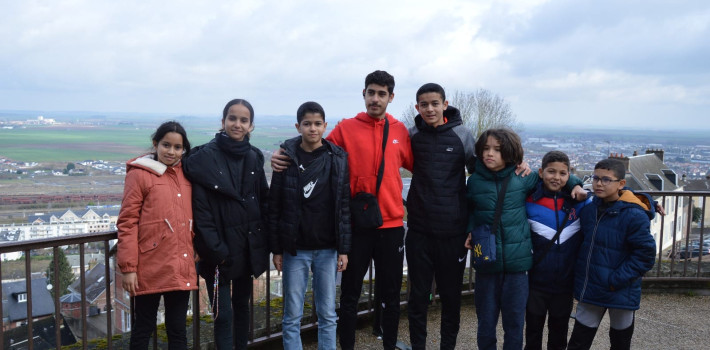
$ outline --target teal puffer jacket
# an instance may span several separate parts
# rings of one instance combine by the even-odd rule
[[[510,180],[504,200],[501,217],[496,235],[496,262],[488,266],[477,267],[476,272],[483,273],[520,272],[531,270],[533,262],[530,229],[527,219],[525,204],[526,199],[530,192],[534,190],[539,179],[538,171],[534,171],[524,177],[514,174],[515,166],[511,165],[497,172],[490,171],[481,161],[477,159],[474,172],[467,181],[467,198],[469,202],[469,217],[468,232],[478,225],[491,224],[493,220],[499,190],[505,177],[512,176]],[[571,175],[566,187],[570,191],[575,185],[581,185],[581,179]]]

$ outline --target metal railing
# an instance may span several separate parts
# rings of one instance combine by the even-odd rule
[[[653,232],[657,239],[657,250],[656,263],[651,271],[647,273],[645,279],[654,280],[685,280],[710,281],[710,242],[704,245],[704,241],[710,239],[710,230],[705,228],[705,218],[708,213],[707,203],[710,196],[710,191],[656,191],[658,192],[647,192],[665,207],[667,215],[657,217],[654,221],[658,225],[652,226],[652,230],[660,225],[660,230]],[[698,220],[693,222],[694,208],[700,208]],[[694,244],[698,243],[697,255]],[[694,231],[693,226],[697,226]]]
[[[660,223],[660,230],[654,233],[659,243],[656,263],[653,270],[648,273],[645,278],[655,280],[687,280],[710,281],[710,265],[706,266],[702,263],[710,264],[710,255],[704,256],[701,251],[698,257],[680,255],[681,251],[692,251],[695,234],[700,242],[710,237],[710,232],[704,229],[707,199],[710,195],[710,191],[703,192],[650,192],[666,209],[667,215],[655,220],[656,228]],[[23,251],[25,259],[25,285],[27,292],[26,306],[27,312],[27,339],[23,347],[30,349],[34,348],[31,274],[32,250],[52,249],[54,269],[53,284],[59,286],[59,280],[57,252],[60,247],[78,245],[80,258],[81,322],[81,332],[82,348],[88,348],[85,255],[86,245],[90,243],[103,243],[105,276],[110,276],[115,269],[111,267],[110,242],[118,237],[115,231],[109,233],[87,234],[30,241],[11,242],[0,244],[0,254]],[[253,292],[250,300],[250,345],[260,344],[281,338],[280,325],[272,323],[272,273],[278,277],[278,273],[270,270],[258,279],[264,283],[265,289],[263,294],[255,297],[264,301],[263,306],[257,305]],[[106,348],[112,349],[113,328],[112,324],[115,300],[111,293],[112,282],[118,282],[113,278],[104,278],[106,294]],[[371,314],[376,309],[375,296],[375,285],[371,266],[361,297],[361,310],[358,315]],[[192,292],[192,344],[201,344],[200,295],[198,290]],[[54,325],[56,348],[61,346],[62,319],[59,290],[53,295],[54,307]],[[467,267],[461,294],[472,294],[474,290],[474,270]],[[692,223],[693,203],[695,199],[701,209],[698,233],[693,233]],[[316,308],[312,308],[309,320],[304,319],[302,329],[311,329],[317,327]],[[401,304],[406,305],[409,293],[408,282],[402,290],[403,299]],[[5,344],[5,327],[0,332],[0,344]],[[257,322],[255,311],[265,314],[264,319]],[[671,240],[670,248],[664,249],[664,242]],[[3,305],[0,303],[0,314],[5,319]],[[433,284],[432,291],[435,301],[437,296]],[[9,297],[3,295],[0,288],[0,299]],[[153,344],[157,346],[155,334]],[[207,343],[213,339],[204,339]],[[677,223],[682,219],[683,225]],[[674,225],[666,225],[670,221]],[[0,261],[0,269],[4,262]]]

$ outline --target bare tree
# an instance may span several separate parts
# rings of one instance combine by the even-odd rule
[[[456,91],[448,97],[449,105],[459,108],[464,125],[472,130],[475,137],[478,138],[483,131],[492,128],[508,127],[518,132],[522,130],[522,125],[518,122],[516,117],[513,113],[510,104],[504,98],[485,89],[479,89],[473,92]],[[413,105],[409,105],[403,113],[403,122],[409,127],[414,125],[414,119],[418,113]]]

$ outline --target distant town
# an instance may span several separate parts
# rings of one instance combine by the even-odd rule
[[[603,130],[594,130],[586,131],[579,129],[572,135],[560,131],[555,134],[546,129],[525,128],[520,134],[525,148],[525,158],[532,168],[538,168],[542,157],[548,150],[561,150],[568,154],[574,168],[588,171],[599,160],[612,154],[616,154],[631,157],[650,149],[665,151],[664,163],[676,173],[689,179],[703,179],[710,174],[710,139],[706,139],[707,144],[697,144],[692,142],[694,138],[687,138],[680,134],[673,138],[667,138],[667,142],[661,143],[654,139],[653,134],[665,134],[659,131],[649,131],[649,136],[644,136],[643,130],[637,130],[634,137],[624,137],[617,134],[609,135]],[[64,168],[47,169],[40,163],[33,161],[20,162],[4,157],[0,149],[0,174],[6,174],[3,178],[8,178],[7,173],[18,176],[76,176],[96,174],[105,175],[125,175],[125,161],[110,161],[98,159],[75,159],[70,169]],[[84,118],[79,121],[60,121],[42,116],[22,120],[5,118],[0,118],[0,128],[5,129],[36,127],[78,126],[133,125],[134,121],[93,117]],[[275,129],[273,127],[265,129],[257,129],[261,134]],[[268,154],[272,149],[266,149]]]

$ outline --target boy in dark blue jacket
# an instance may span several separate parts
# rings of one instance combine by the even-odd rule
[[[605,159],[596,164],[593,177],[594,196],[591,204],[582,209],[580,216],[584,236],[575,267],[574,297],[578,300],[575,325],[568,346],[570,350],[590,348],[602,317],[609,310],[610,326],[609,336],[612,349],[629,349],[634,329],[634,311],[640,308],[641,285],[641,277],[653,267],[656,248],[655,240],[650,232],[650,221],[654,216],[654,202],[645,196],[636,196],[629,190],[625,190],[625,166],[621,161],[614,159]]]
[[[528,275],[530,288],[526,313],[526,333],[525,350],[541,349],[545,321],[549,313],[547,350],[566,349],[569,318],[573,305],[574,265],[582,238],[582,233],[580,227],[579,212],[590,200],[581,202],[574,200],[564,188],[570,176],[570,160],[564,152],[552,151],[544,155],[539,173],[540,180],[535,191],[526,199],[526,211],[531,230],[531,236],[533,247],[533,267]]]
[[[296,127],[301,136],[287,140],[281,147],[292,162],[284,172],[274,172],[269,193],[269,222],[270,236],[269,243],[275,268],[283,273],[284,313],[282,327],[284,349],[301,349],[300,331],[306,290],[308,285],[309,271],[313,273],[313,287],[318,324],[318,342],[320,348],[336,349],[336,324],[337,316],[335,311],[336,273],[346,270],[351,243],[351,230],[349,205],[350,191],[347,155],[343,149],[321,138],[327,126],[324,109],[316,102],[307,102],[298,107]]]

